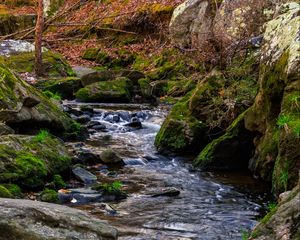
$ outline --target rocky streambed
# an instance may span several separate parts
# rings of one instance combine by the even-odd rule
[[[158,154],[154,146],[154,140],[157,133],[168,112],[168,108],[162,106],[154,108],[147,105],[129,104],[81,104],[74,102],[64,102],[64,108],[75,119],[88,127],[89,137],[85,142],[67,143],[79,164],[73,172],[82,183],[73,180],[69,184],[69,189],[59,191],[59,198],[67,205],[86,211],[95,216],[106,220],[119,230],[119,239],[240,239],[243,234],[253,228],[267,198],[265,194],[266,188],[259,182],[252,179],[249,174],[232,172],[220,173],[206,173],[195,170],[191,164],[191,157],[165,156]],[[127,195],[122,197],[118,194],[101,194],[90,187],[97,182],[102,183],[121,183],[122,189]],[[105,162],[104,154],[108,152],[110,161]]]

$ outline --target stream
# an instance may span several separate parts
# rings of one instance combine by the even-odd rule
[[[241,239],[243,234],[253,228],[267,200],[266,191],[266,186],[251,177],[249,173],[239,172],[222,172],[216,173],[202,172],[192,167],[192,158],[179,156],[169,157],[158,154],[154,145],[154,139],[169,111],[168,107],[161,106],[154,108],[147,105],[123,104],[81,104],[74,102],[63,103],[73,109],[78,109],[83,106],[93,107],[94,112],[90,120],[105,125],[105,129],[90,131],[90,136],[85,143],[87,147],[100,152],[104,149],[110,148],[118,152],[126,164],[122,167],[103,169],[92,172],[97,175],[98,181],[120,180],[128,194],[127,199],[116,202],[108,202],[111,211],[103,211],[103,206],[99,202],[75,206],[109,222],[119,230],[119,240],[149,240],[153,239],[162,240],[176,240],[199,239],[203,240],[224,239]],[[160,191],[169,187],[180,190],[179,196],[165,196],[153,197],[148,193]],[[142,122],[142,129],[136,129],[125,127],[133,117]]]

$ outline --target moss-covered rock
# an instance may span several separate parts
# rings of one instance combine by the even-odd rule
[[[209,143],[200,153],[196,159],[195,158],[194,164],[204,170],[227,170],[246,169],[248,166],[248,161],[252,155],[253,147],[253,134],[245,129],[244,124],[244,119],[245,111],[229,126],[225,133],[225,134]]]
[[[105,52],[100,49],[94,48],[89,48],[87,49],[86,49],[82,56],[82,58],[87,60],[94,61],[102,66],[102,67],[112,69],[118,69],[126,67],[132,64],[135,60],[136,56],[128,51],[123,49],[118,50],[111,55]]]
[[[260,222],[254,229],[249,239],[254,240],[272,239],[276,240],[287,239],[295,239],[295,240],[300,238],[300,227],[299,229],[300,217],[299,205],[300,199],[300,181],[297,186],[291,191],[283,193],[284,194],[283,198],[279,203],[276,208],[265,216]]]
[[[65,170],[70,166],[70,156],[61,141],[49,135],[44,137],[42,140],[36,137],[17,135],[8,135],[2,137],[0,141],[0,173],[0,182],[9,183],[15,183],[28,188],[40,187],[44,185],[47,177]]]
[[[34,131],[43,128],[48,128],[54,133],[61,135],[63,132],[67,132],[71,133],[75,131],[74,126],[75,122],[66,115],[60,108],[44,95],[36,89],[15,76],[9,69],[2,65],[0,65],[0,117],[0,121],[5,122],[7,125],[20,132]]]
[[[194,150],[195,145],[199,145],[196,142],[199,135],[203,134],[205,130],[205,126],[202,122],[197,120],[196,118],[192,116],[188,108],[189,100],[194,91],[192,91],[175,104],[173,108],[167,118],[164,122],[159,132],[156,137],[155,142],[155,146],[161,151],[166,151],[183,152],[187,150]]]
[[[281,107],[281,111],[279,116],[277,120],[277,126],[279,132],[278,139],[278,153],[276,161],[272,178],[273,182],[273,190],[278,193],[285,191],[296,185],[298,178],[298,171],[300,168],[300,107],[300,80],[294,81],[286,87],[283,96]]]
[[[67,78],[58,79],[50,80],[52,79],[38,82],[35,86],[39,89],[43,91],[49,91],[60,96],[61,98],[66,99],[71,99],[75,98],[75,94],[79,89],[83,87],[80,78],[73,77],[69,77]]]
[[[40,195],[40,200],[44,202],[57,203],[59,202],[59,199],[57,191],[50,189],[46,189],[42,191]]]
[[[9,183],[7,184],[2,184],[2,186],[4,186],[11,194],[14,198],[22,198],[23,196],[22,190],[21,189],[18,185]]]
[[[129,79],[124,77],[121,77],[111,81],[99,82],[89,85],[84,88],[83,88],[76,92],[76,98],[82,101],[89,102],[130,102],[132,97],[132,84],[130,80]]]
[[[298,3],[289,3],[281,6],[278,12],[279,14],[276,18],[266,24],[266,30],[264,35],[265,41],[262,51],[262,58],[260,66],[260,73],[259,80],[260,88],[254,104],[247,113],[245,117],[245,124],[247,129],[258,132],[263,136],[255,141],[256,151],[249,168],[257,175],[268,181],[273,181],[273,191],[277,194],[285,190],[291,189],[297,181],[298,177],[297,171],[300,165],[300,155],[299,148],[300,144],[299,135],[299,122],[300,110],[298,102],[299,96],[299,69],[300,65],[299,50],[299,45],[298,28],[300,21],[299,12],[300,7]]]
[[[156,146],[160,149],[167,149],[173,151],[185,151],[189,149],[198,154],[209,142],[223,134],[225,129],[229,127],[236,117],[247,109],[249,105],[253,102],[256,92],[257,75],[253,71],[253,67],[256,63],[256,59],[251,55],[246,58],[242,64],[236,59],[230,69],[222,72],[214,70],[198,83],[195,89],[188,94],[174,106],[159,132],[156,138]],[[188,89],[190,83],[186,82]],[[172,86],[172,81],[167,84]]]
[[[13,198],[13,196],[7,188],[1,185],[0,186],[0,198]]]
[[[63,58],[60,54],[54,53],[50,51],[46,51],[42,54],[43,58],[43,74],[47,77],[57,78],[64,77],[75,76],[75,74],[70,66]],[[23,52],[25,53],[14,54],[9,56],[0,56],[0,63],[5,65],[12,70],[19,73],[30,72],[34,72],[34,68],[35,58],[34,52]]]

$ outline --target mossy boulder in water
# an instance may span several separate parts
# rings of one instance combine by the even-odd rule
[[[76,92],[76,98],[82,101],[87,102],[130,102],[132,97],[132,92],[133,90],[131,81],[128,78],[122,77],[116,79],[111,81],[99,82],[91,84],[83,88]]]
[[[159,132],[156,137],[155,142],[156,147],[161,151],[166,151],[183,152],[187,150],[191,150],[196,144],[196,140],[203,130],[204,134],[205,125],[192,116],[188,108],[189,99],[193,93],[193,91],[185,96],[179,101],[175,105],[171,111],[167,118],[164,122]]]
[[[248,160],[252,155],[253,147],[253,139],[254,135],[249,131],[245,129],[244,124],[244,119],[245,111],[229,126],[225,133],[225,134],[209,143],[200,153],[196,159],[195,158],[194,164],[204,170],[227,170],[246,169],[248,166]]]
[[[285,190],[291,189],[296,184],[298,177],[297,169],[299,169],[300,163],[300,147],[299,129],[300,123],[299,119],[300,114],[299,99],[300,95],[299,86],[299,69],[300,65],[299,48],[299,27],[300,19],[299,14],[300,8],[299,4],[294,2],[280,6],[279,15],[274,19],[266,24],[266,30],[264,35],[265,43],[262,50],[262,55],[259,80],[260,88],[254,104],[247,113],[245,117],[245,125],[248,130],[259,132],[262,136],[255,141],[256,149],[255,154],[251,162],[250,169],[257,175],[268,181],[273,181],[273,190],[277,194]]]
[[[198,83],[195,89],[190,92],[177,103],[174,106],[166,120],[163,124],[156,138],[155,145],[161,150],[166,150],[182,152],[188,150],[198,154],[210,141],[224,134],[224,129],[228,128],[237,116],[247,109],[247,108],[254,100],[256,92],[256,75],[253,71],[252,66],[256,64],[256,59],[250,54],[242,64],[238,63],[237,59],[231,69],[223,72],[214,70]]]
[[[49,135],[42,138],[35,136],[13,135],[2,136],[0,140],[0,158],[1,162],[0,169],[0,182],[5,183],[15,183],[28,188],[40,187],[44,185],[47,177],[66,170],[70,164],[70,157],[66,149],[61,141]]]

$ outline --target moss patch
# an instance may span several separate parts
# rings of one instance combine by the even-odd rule
[[[45,76],[52,77],[61,77],[76,76],[72,69],[60,54],[54,53],[50,51],[43,52],[43,72]],[[33,52],[28,53],[23,53],[15,55],[11,55],[10,57],[6,57],[0,56],[0,63],[4,64],[10,69],[20,73],[27,72],[34,72],[34,67],[35,57]]]
[[[111,81],[99,82],[89,85],[84,88],[83,88],[76,92],[76,98],[82,101],[89,102],[129,102],[131,101],[132,93],[132,84],[130,80],[126,78],[122,77]]]
[[[71,99],[75,97],[74,95],[79,89],[83,87],[81,83],[81,79],[74,77],[66,77],[68,78],[49,80],[49,79],[44,81],[38,82],[35,86],[41,90],[44,91],[49,91],[53,93],[54,94],[60,95],[63,99]]]
[[[34,137],[9,135],[2,138],[0,144],[0,158],[1,162],[0,169],[0,181],[5,182],[16,183],[28,188],[33,188],[43,186],[47,177],[66,170],[70,164],[70,158],[65,148],[59,140],[49,135],[42,141],[37,141]]]

